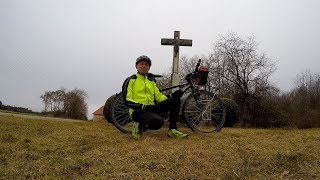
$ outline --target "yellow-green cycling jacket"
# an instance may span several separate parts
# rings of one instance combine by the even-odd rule
[[[152,76],[152,74],[142,75],[138,73],[134,75],[133,75],[125,80],[122,87],[122,94],[124,102],[124,104],[130,108],[129,110],[130,116],[134,110],[141,110],[144,104],[145,105],[154,105],[167,99],[165,95],[160,92],[155,80]]]

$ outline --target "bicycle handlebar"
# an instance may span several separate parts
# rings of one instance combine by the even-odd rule
[[[194,72],[198,72],[201,61],[201,59],[199,59]]]
[[[199,66],[200,68],[201,59],[199,59],[196,65],[196,67],[194,71],[195,72],[193,72],[189,74],[187,74],[185,79],[189,82],[191,82],[192,77],[193,78],[196,78],[198,76]]]

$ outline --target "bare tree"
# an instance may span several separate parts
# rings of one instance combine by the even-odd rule
[[[45,91],[45,93],[39,97],[42,99],[42,100],[45,106],[44,111],[44,112],[53,111],[53,102],[52,95],[52,91]]]
[[[290,104],[290,120],[293,120],[295,125],[301,128],[320,127],[320,121],[319,123],[320,113],[320,73],[312,73],[308,70],[297,75],[295,82],[296,86],[289,95],[291,103]]]
[[[231,94],[235,94],[234,91],[234,86],[232,82],[228,81],[224,78],[224,75],[226,71],[227,67],[227,60],[226,62],[223,58],[219,58],[219,53],[216,52],[217,51],[216,48],[214,53],[213,53],[209,55],[206,64],[206,66],[209,70],[209,77],[208,82],[209,82],[208,86],[211,87],[208,89],[215,89],[220,96],[228,96]]]
[[[181,56],[179,64],[180,64],[179,71],[181,81],[182,80],[184,80],[185,76],[188,74],[193,72],[198,61],[200,59],[199,56],[194,56],[188,59],[186,56]]]
[[[220,75],[222,75],[223,79],[233,84],[236,91],[241,101],[241,102],[245,102],[254,91],[259,89],[258,87],[265,84],[269,84],[269,79],[270,75],[274,72],[275,68],[274,64],[264,53],[260,54],[258,51],[258,43],[256,42],[254,37],[249,37],[245,40],[241,38],[236,34],[231,32],[224,36],[220,36],[214,47],[214,58],[218,65],[216,68]],[[223,68],[220,71],[219,68]],[[223,81],[219,81],[220,83]]]
[[[53,109],[54,111],[58,111],[62,112],[64,109],[63,110],[63,105],[65,97],[66,92],[67,91],[63,88],[60,89],[52,92],[53,94],[52,93],[53,103]]]
[[[49,113],[54,115],[55,116],[72,118],[79,119],[86,119],[87,109],[87,105],[86,101],[85,101],[88,96],[86,92],[83,90],[77,89],[71,90],[73,91],[68,92],[63,88],[58,89],[60,90],[54,91],[47,91],[42,95],[40,97],[44,103],[45,107],[44,109],[44,113]]]
[[[83,90],[75,88],[75,89],[67,93],[66,92],[66,96],[64,100],[64,109],[67,117],[77,119],[88,119],[86,118],[87,110],[87,104],[85,100],[88,96],[86,92]]]
[[[259,110],[264,108],[261,104],[261,102],[268,102],[265,98],[275,92],[273,87],[269,81],[269,78],[276,68],[274,63],[265,54],[258,51],[258,43],[256,42],[254,37],[249,37],[244,39],[232,32],[230,32],[225,35],[221,35],[214,45],[213,51],[208,58],[208,63],[213,80],[211,86],[217,87],[220,94],[234,98],[239,105],[240,109],[240,113],[242,120],[246,119],[251,125],[257,122],[259,118],[263,117],[263,111]],[[261,107],[258,107],[259,103]]]
[[[45,107],[44,110],[44,112],[52,111],[50,112],[58,111],[62,112],[63,110],[63,106],[66,90],[63,88],[58,89],[60,90],[54,91],[44,91],[46,92],[42,95],[40,97],[44,103]]]

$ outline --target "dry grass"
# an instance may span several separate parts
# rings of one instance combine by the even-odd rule
[[[79,179],[203,179],[277,179],[281,178],[296,179],[320,179],[320,129],[298,130],[264,129],[235,129],[227,128],[218,133],[203,134],[195,133],[184,127],[179,129],[190,134],[189,139],[171,139],[166,136],[167,127],[157,131],[147,131],[140,140],[133,140],[130,135],[121,133],[111,125],[106,123],[78,122],[53,121],[17,118],[10,116],[0,116],[0,179],[50,179],[54,178]]]

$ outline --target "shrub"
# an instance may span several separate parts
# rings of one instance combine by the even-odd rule
[[[225,106],[226,110],[226,120],[224,126],[227,127],[231,127],[239,121],[239,108],[237,103],[233,100],[229,98],[221,98]]]

